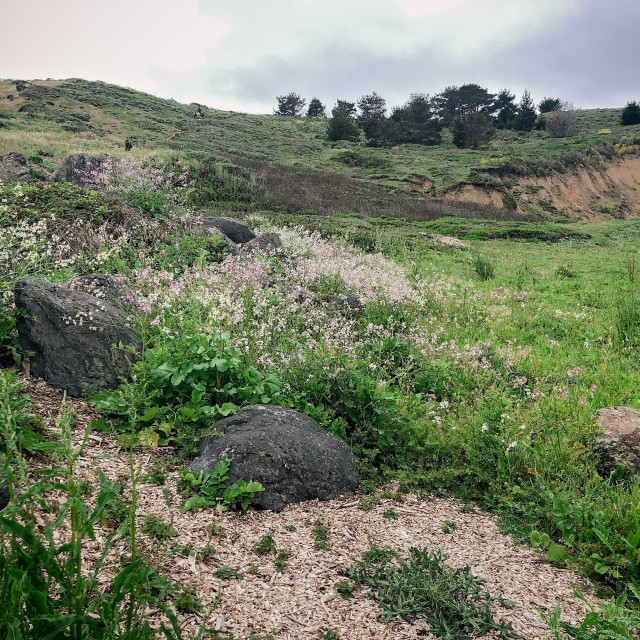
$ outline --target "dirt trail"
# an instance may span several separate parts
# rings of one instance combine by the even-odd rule
[[[517,211],[551,215],[562,215],[576,219],[590,221],[604,221],[616,218],[640,216],[640,156],[628,156],[608,164],[603,168],[582,168],[577,171],[545,177],[526,177],[504,176],[501,185],[491,187],[463,184],[452,187],[442,196],[445,201],[458,201],[490,205],[500,208],[517,206]]]

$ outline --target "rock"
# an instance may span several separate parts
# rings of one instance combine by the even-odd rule
[[[43,378],[54,387],[64,390],[71,396],[80,396],[92,391],[115,388],[128,373],[130,361],[136,357],[127,347],[139,348],[135,334],[128,324],[128,314],[108,301],[100,299],[88,294],[32,277],[22,277],[16,283],[14,292],[16,308],[25,312],[25,317],[19,313],[16,325],[21,346],[25,351],[34,353],[30,358],[31,375]]]
[[[213,227],[218,229],[228,238],[236,244],[242,244],[256,238],[256,236],[247,225],[235,219],[223,217],[205,217],[200,219],[204,228]]]
[[[274,279],[269,278],[264,283],[265,288],[276,289],[282,296],[287,297],[297,304],[318,306],[323,303],[317,294],[311,290],[305,287]]]
[[[188,220],[187,224],[192,234],[197,235],[207,234],[213,236],[219,237],[224,240],[228,251],[232,256],[238,254],[238,245],[226,235],[218,227],[204,224],[203,220],[208,220],[206,217],[201,219]]]
[[[126,310],[132,310],[135,305],[135,294],[124,282],[126,278],[115,276],[108,274],[89,274],[89,275],[77,277],[67,281],[63,284],[69,289],[86,293],[96,298],[108,301],[116,306]]]
[[[70,182],[80,186],[86,187],[99,190],[104,186],[95,174],[103,165],[114,162],[116,159],[107,155],[95,156],[83,153],[69,155],[66,159],[63,164],[54,174],[53,178],[55,182]]]
[[[255,495],[253,502],[254,506],[279,512],[289,504],[312,499],[330,500],[356,489],[357,475],[354,456],[344,442],[327,431],[305,414],[278,406],[259,405],[255,408],[244,411],[216,423],[216,429],[225,435],[207,437],[201,443],[200,453],[190,466],[194,471],[212,470],[217,462],[228,458],[232,460],[229,472],[229,480],[235,483],[238,479],[259,481],[266,490]]]
[[[599,458],[599,469],[602,475],[606,477],[620,465],[624,466],[628,474],[640,478],[640,411],[627,407],[620,406],[605,408],[598,410],[592,420],[600,425],[601,432],[596,441],[596,452]]]
[[[259,236],[245,243],[244,248],[249,252],[253,252],[258,251],[267,254],[273,253],[282,248],[282,242],[280,237],[278,234],[270,232]]]
[[[0,182],[6,184],[12,182],[21,182],[28,181],[30,177],[26,159],[23,155],[15,152],[11,152],[3,157],[0,161]]]
[[[7,481],[5,478],[0,478],[0,511],[4,509],[9,503],[9,489]]]
[[[338,306],[345,311],[354,315],[362,315],[365,310],[365,305],[356,294],[352,293],[344,296],[339,296],[335,299]]]

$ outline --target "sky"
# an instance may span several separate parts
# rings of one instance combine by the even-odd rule
[[[621,107],[631,100],[640,100],[640,37],[640,0],[106,0],[29,0],[27,17],[22,3],[5,3],[2,12],[5,27],[0,44],[0,78],[31,80],[77,78],[108,82],[186,103],[196,102],[213,108],[251,113],[273,113],[277,96],[296,92],[308,101],[317,96],[330,110],[338,98],[352,101],[375,91],[385,99],[388,107],[404,104],[412,93],[436,94],[448,86],[475,82],[495,93],[506,87],[520,99],[526,88],[536,103],[548,96],[572,102],[578,108]]]

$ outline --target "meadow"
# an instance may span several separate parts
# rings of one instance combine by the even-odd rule
[[[0,461],[11,482],[11,506],[0,516],[0,612],[0,636],[15,638],[152,638],[157,634],[144,619],[149,602],[166,612],[165,638],[183,637],[171,605],[171,589],[135,546],[141,523],[136,521],[136,456],[146,447],[175,446],[186,469],[200,437],[213,430],[217,418],[257,402],[271,402],[303,411],[348,443],[358,460],[362,488],[371,504],[394,482],[400,495],[408,492],[453,495],[500,516],[501,527],[523,543],[539,547],[549,561],[575,570],[596,583],[602,601],[579,627],[561,623],[561,608],[545,618],[551,638],[634,638],[640,625],[640,489],[622,469],[603,474],[593,449],[598,430],[591,417],[601,407],[624,405],[640,409],[638,353],[640,338],[638,219],[564,224],[437,215],[419,218],[363,214],[346,208],[326,216],[314,210],[295,213],[262,204],[224,161],[165,151],[153,157],[131,156],[105,177],[107,191],[44,182],[2,185],[0,203],[0,402],[3,451]],[[131,317],[145,348],[128,382],[87,400],[103,417],[91,427],[117,434],[131,458],[126,504],[106,482],[91,508],[74,478],[79,451],[71,441],[72,413],[61,414],[57,443],[32,414],[14,373],[24,357],[16,337],[12,290],[17,277],[30,275],[60,282],[90,272],[121,276],[133,292]],[[194,235],[183,226],[184,216],[233,214],[261,232],[276,231],[285,248],[275,255],[232,256],[217,239]],[[96,573],[87,578],[81,551],[98,521],[118,503],[125,513],[113,535],[129,541],[129,561],[106,592],[96,591]],[[361,314],[345,311],[340,296],[355,293],[365,306]],[[36,508],[54,512],[43,537],[36,535]],[[35,481],[31,465],[45,457],[54,469]],[[23,136],[36,154],[46,133]],[[62,505],[47,504],[52,487],[66,494]],[[70,533],[64,543],[52,534],[60,528]],[[286,122],[287,127],[311,128],[317,124]],[[83,84],[75,82],[77,100]]]

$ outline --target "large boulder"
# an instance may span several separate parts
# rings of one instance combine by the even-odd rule
[[[108,155],[95,156],[84,153],[73,154],[68,156],[61,167],[55,172],[53,178],[55,182],[70,182],[80,186],[96,189],[100,189],[104,186],[100,178],[100,172],[104,165],[116,160]]]
[[[240,244],[248,242],[256,237],[252,230],[245,224],[236,219],[224,217],[202,217],[200,220],[204,228],[208,228],[213,227],[219,230],[228,238],[236,244]]]
[[[217,227],[212,225],[208,225],[203,222],[205,220],[210,220],[210,218],[196,218],[194,219],[188,219],[186,223],[190,231],[194,235],[198,235],[211,236],[219,238],[225,243],[229,254],[234,255],[238,254],[238,245],[232,240],[221,230]]]
[[[270,232],[261,235],[245,243],[243,248],[250,253],[257,252],[267,254],[271,254],[281,249],[283,245],[280,237],[277,233]]]
[[[127,278],[122,276],[115,276],[108,274],[88,274],[90,275],[80,276],[64,282],[64,286],[72,290],[78,291],[89,294],[96,298],[108,301],[116,306],[126,310],[132,310],[135,306],[135,294],[126,283]]]
[[[217,422],[216,429],[224,435],[207,437],[202,441],[199,454],[190,467],[195,471],[212,470],[220,460],[231,459],[229,478],[233,483],[239,479],[259,481],[266,490],[255,495],[253,502],[254,506],[279,512],[289,504],[312,499],[330,500],[356,489],[357,475],[354,456],[344,442],[324,429],[310,417],[296,411],[277,406],[259,405]]]
[[[15,284],[15,305],[20,312],[16,324],[21,346],[25,351],[30,352],[30,368],[33,376],[43,378],[54,387],[64,390],[70,395],[76,397],[94,391],[117,387],[123,377],[127,376],[130,362],[139,346],[134,332],[130,327],[127,313],[110,302],[82,292],[31,277],[22,277]]]
[[[629,474],[640,478],[640,411],[624,406],[602,408],[595,413],[593,419],[598,424],[601,432],[596,441],[596,451],[599,458],[599,469],[603,475],[608,475],[616,469],[617,465],[622,465]]]
[[[5,184],[11,182],[21,182],[28,181],[30,177],[26,159],[23,155],[15,152],[11,152],[3,157],[0,161],[0,182]]]

